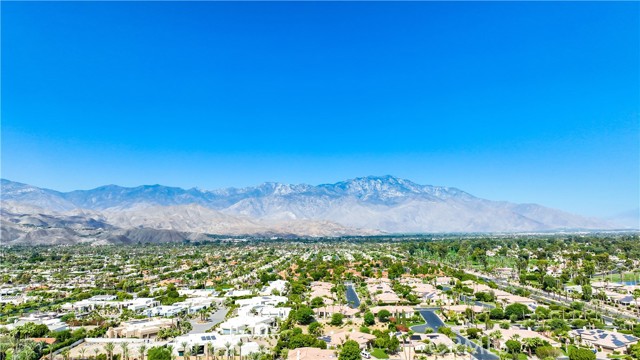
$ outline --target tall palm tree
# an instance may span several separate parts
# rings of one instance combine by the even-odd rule
[[[113,343],[109,342],[110,343],[105,344],[104,348],[106,353],[107,353],[108,360],[113,360],[113,353],[115,346]]]
[[[211,342],[207,342],[205,345],[205,350],[206,360],[210,360],[210,356],[212,347],[212,343]]]
[[[145,360],[145,358],[147,347],[147,346],[143,344],[138,347],[138,352],[140,356],[140,360]]]
[[[129,360],[129,354],[128,343],[124,342],[123,341],[120,345],[122,352],[122,360]]]
[[[503,337],[501,331],[499,330],[495,330],[489,334],[489,338],[494,342],[494,348],[499,349],[499,342],[502,338]]]
[[[100,351],[99,348],[98,349],[97,347],[93,349],[95,356],[94,354],[94,359],[98,360],[97,359]]]
[[[182,341],[181,346],[183,350],[183,358],[184,360],[188,360],[189,358],[188,350],[190,350],[187,342],[183,342]]]
[[[79,350],[81,357],[81,359],[84,360],[86,359],[85,355],[86,349],[87,348],[83,347]]]
[[[231,344],[228,342],[227,341],[224,345],[226,349],[227,360],[229,360],[230,350]]]

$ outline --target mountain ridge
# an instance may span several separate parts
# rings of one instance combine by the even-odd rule
[[[7,209],[15,209],[18,213],[5,225],[18,226],[29,219],[42,224],[54,223],[58,225],[70,222],[70,215],[84,217],[88,224],[106,224],[113,229],[151,229],[159,231],[176,231],[186,234],[214,234],[227,235],[284,234],[296,236],[323,236],[366,235],[388,233],[503,232],[546,231],[574,229],[589,230],[614,229],[616,225],[603,220],[585,217],[535,204],[521,204],[483,199],[454,187],[421,185],[406,179],[386,175],[359,177],[334,183],[316,185],[267,182],[252,187],[205,190],[196,188],[186,189],[155,184],[130,187],[107,185],[92,189],[61,192],[2,179],[0,183],[3,214],[8,214]],[[38,212],[35,208],[50,212],[62,220],[54,222],[50,217],[28,218]],[[24,234],[25,229],[13,231],[12,240],[19,239],[14,234]],[[58,242],[65,235],[56,234]],[[179,238],[171,234],[170,239]]]

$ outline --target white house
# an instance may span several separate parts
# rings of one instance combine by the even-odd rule
[[[291,311],[291,307],[277,307],[270,305],[245,305],[247,306],[240,307],[237,311],[238,316],[264,316],[275,317],[281,319],[286,319]]]
[[[267,305],[276,306],[279,304],[288,302],[288,298],[284,296],[271,296],[259,296],[246,299],[236,300],[235,303],[242,307],[242,306],[246,306],[251,305],[251,306],[262,305]]]
[[[143,310],[142,313],[143,314],[150,317],[155,316],[172,317],[187,311],[187,307],[179,306],[172,305],[170,306],[159,306],[148,309]]]
[[[179,356],[183,356],[183,343],[187,343],[187,346],[193,355],[202,355],[205,353],[207,344],[217,350],[223,349],[226,350],[234,349],[235,352],[241,351],[243,357],[244,356],[255,352],[259,352],[259,346],[257,343],[248,341],[248,335],[222,335],[215,332],[209,333],[199,333],[184,335],[176,338],[173,342],[174,353]]]
[[[288,282],[284,280],[274,280],[276,281],[271,281],[265,286],[261,289],[260,294],[263,295],[271,295],[275,292],[274,291],[281,295],[285,293],[286,291],[287,284]]]
[[[223,335],[234,335],[249,334],[255,336],[262,336],[270,334],[274,329],[275,331],[276,322],[274,317],[262,316],[237,316],[227,320],[219,325],[220,333]]]

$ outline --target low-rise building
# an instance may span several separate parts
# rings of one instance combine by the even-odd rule
[[[579,339],[579,342],[589,347],[593,347],[601,351],[608,352],[618,351],[619,352],[625,352],[628,346],[638,343],[639,338],[632,335],[599,329],[577,329],[569,332],[569,335]]]
[[[287,357],[287,360],[334,360],[338,358],[338,356],[334,350],[320,349],[318,348],[306,347],[289,350]]]
[[[268,335],[274,331],[276,326],[276,321],[274,317],[262,316],[237,316],[227,320],[219,325],[220,333],[223,335],[241,335],[246,334],[254,336],[263,336]]]
[[[324,349],[309,347],[304,347],[300,348],[289,350],[287,360],[333,360],[337,359],[337,353],[333,350]]]
[[[174,327],[175,323],[172,319],[160,318],[151,318],[153,319],[134,320],[121,323],[118,327],[114,327],[109,329],[106,334],[106,337],[111,338],[151,338],[156,336],[160,330]]]
[[[314,309],[314,313],[315,313],[317,317],[325,319],[330,318],[337,313],[342,314],[346,318],[353,318],[360,310],[343,305],[327,305],[322,307]]]

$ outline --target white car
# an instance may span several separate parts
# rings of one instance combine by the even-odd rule
[[[371,358],[371,354],[368,352],[364,350],[360,352],[362,353],[361,354],[362,358],[366,359],[370,359]]]

